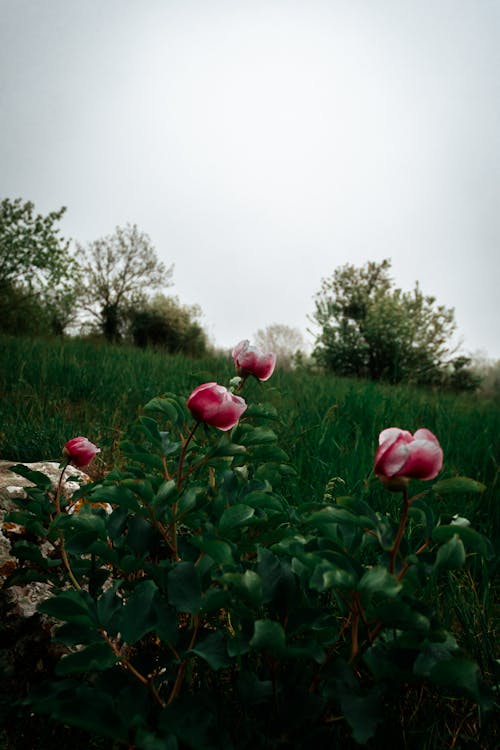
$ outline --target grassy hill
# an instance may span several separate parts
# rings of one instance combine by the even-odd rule
[[[333,479],[344,482],[346,492],[364,491],[376,506],[387,501],[387,495],[370,478],[379,432],[387,426],[397,426],[413,431],[424,425],[437,435],[442,445],[445,458],[442,476],[469,475],[488,486],[483,496],[461,498],[459,506],[443,507],[443,512],[467,514],[490,536],[498,538],[500,534],[500,512],[498,504],[500,410],[476,396],[452,394],[400,386],[394,387],[301,371],[281,372],[278,364],[276,372],[266,384],[253,381],[246,384],[244,394],[247,401],[272,403],[278,410],[279,424],[274,426],[298,473],[297,481],[290,491],[295,499],[321,497],[328,482]],[[154,396],[168,391],[187,396],[200,383],[216,380],[224,385],[235,374],[230,356],[197,360],[127,347],[112,347],[79,340],[51,341],[1,336],[0,341],[0,458],[28,461],[59,457],[64,442],[77,435],[85,435],[103,449],[102,458],[108,465],[119,460],[118,444],[127,426],[140,412],[141,406]]]

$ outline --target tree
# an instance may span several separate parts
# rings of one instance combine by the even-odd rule
[[[305,347],[304,339],[302,333],[296,328],[283,324],[279,324],[275,323],[257,331],[254,337],[255,344],[265,352],[275,352],[280,368],[291,369],[295,363],[296,359],[303,351]]]
[[[371,262],[360,268],[349,264],[339,267],[330,279],[323,279],[320,292],[316,295],[314,319],[321,329],[316,341],[314,356],[320,364],[339,374],[361,376],[393,382],[410,381],[422,383],[443,383],[446,375],[446,366],[453,362],[450,340],[456,328],[453,310],[437,305],[434,297],[424,295],[417,282],[411,293],[394,287],[390,274],[391,261],[386,259],[379,263]]]
[[[189,306],[181,304],[177,298],[158,294],[148,303],[138,308],[134,308],[129,312],[130,322],[130,330],[134,343],[140,347],[152,346],[161,347],[172,353],[180,352],[192,356],[201,356],[207,352],[207,338],[205,332],[197,320],[201,315],[201,309],[196,305]]]
[[[91,242],[86,248],[78,244],[78,255],[83,277],[82,288],[82,306],[96,321],[101,332],[109,342],[120,340],[126,323],[129,310],[145,304],[148,290],[169,286],[173,270],[173,265],[167,268],[158,259],[149,237],[135,226],[128,224],[124,227],[117,227],[113,234]]]
[[[60,237],[57,224],[65,213],[65,207],[44,216],[36,213],[33,202],[24,202],[21,198],[13,199],[5,198],[0,204],[0,324],[3,330],[14,330],[18,332],[41,331],[42,319],[50,331],[58,309],[56,300],[64,296],[68,307],[74,306],[74,296],[72,280],[77,274],[77,264],[69,252],[69,242]],[[33,309],[44,313],[38,315],[38,320],[32,320]],[[61,330],[62,318],[57,327]]]

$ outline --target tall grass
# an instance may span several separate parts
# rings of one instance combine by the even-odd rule
[[[280,415],[279,431],[283,447],[288,451],[297,470],[298,478],[293,492],[298,499],[321,498],[328,482],[333,479],[347,492],[369,492],[370,501],[381,507],[390,501],[378,484],[369,481],[379,432],[387,426],[399,426],[413,431],[423,425],[439,436],[446,457],[442,476],[468,475],[488,485],[484,495],[454,499],[442,509],[448,513],[468,513],[491,536],[500,537],[500,512],[498,503],[500,410],[474,396],[460,396],[400,386],[393,387],[300,371],[282,372],[278,368],[271,380],[263,384],[253,380],[244,387],[247,400],[272,402]],[[234,373],[231,357],[209,357],[199,360],[148,350],[142,351],[129,347],[114,347],[78,340],[53,341],[0,336],[0,458],[28,461],[59,457],[62,445],[72,436],[84,434],[103,448],[104,457],[110,460],[127,424],[137,416],[143,404],[156,395],[170,391],[186,395],[201,382],[211,381],[226,382]]]

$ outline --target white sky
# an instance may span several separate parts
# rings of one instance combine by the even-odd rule
[[[173,292],[186,304],[199,303],[204,313],[203,322],[213,342],[227,347],[276,321],[305,330],[322,280],[339,265],[391,257],[396,285],[409,290],[416,281],[440,303],[454,308],[465,351],[486,350],[491,357],[500,357],[497,310],[500,285],[500,0],[74,0],[0,0],[0,195],[32,200],[42,213],[67,205],[62,234],[84,243],[113,232],[115,226],[134,222],[150,236],[161,259],[175,264]]]

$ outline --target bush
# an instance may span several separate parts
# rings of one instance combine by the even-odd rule
[[[182,353],[192,356],[203,356],[207,350],[207,340],[205,332],[196,320],[201,314],[200,309],[196,306],[181,305],[177,298],[156,295],[151,302],[140,308],[129,310],[130,331],[134,344],[142,348],[149,346],[164,348],[171,353]]]
[[[386,513],[376,512],[365,497],[349,495],[339,482],[322,496],[291,504],[288,499],[295,472],[272,427],[280,420],[275,408],[252,403],[234,428],[221,431],[193,420],[184,398],[169,394],[151,399],[121,445],[123,464],[65,501],[44,476],[20,466],[16,470],[34,483],[9,519],[23,525],[27,536],[13,547],[19,563],[6,585],[50,581],[52,594],[38,609],[54,621],[52,641],[57,647],[54,670],[27,698],[29,710],[107,738],[116,747],[124,743],[142,750],[198,748],[289,748],[347,746],[391,738],[397,746],[417,727],[412,723],[419,712],[409,707],[417,693],[430,696],[426,706],[447,706],[447,697],[457,695],[465,706],[478,705],[482,722],[494,703],[485,679],[493,664],[478,666],[459,642],[464,633],[450,624],[450,601],[462,612],[475,571],[485,569],[492,554],[491,544],[463,518],[440,519],[439,499],[457,493],[481,493],[485,487],[462,476],[419,486],[411,498],[403,481],[401,502],[388,500]],[[226,409],[242,402],[218,389],[218,405],[202,413],[215,425],[214,409]],[[455,720],[454,731],[464,731],[463,717],[447,709],[445,727]],[[444,747],[449,739],[440,735],[434,747]],[[472,737],[477,748],[479,727],[474,724]],[[425,747],[422,730],[415,745]]]

